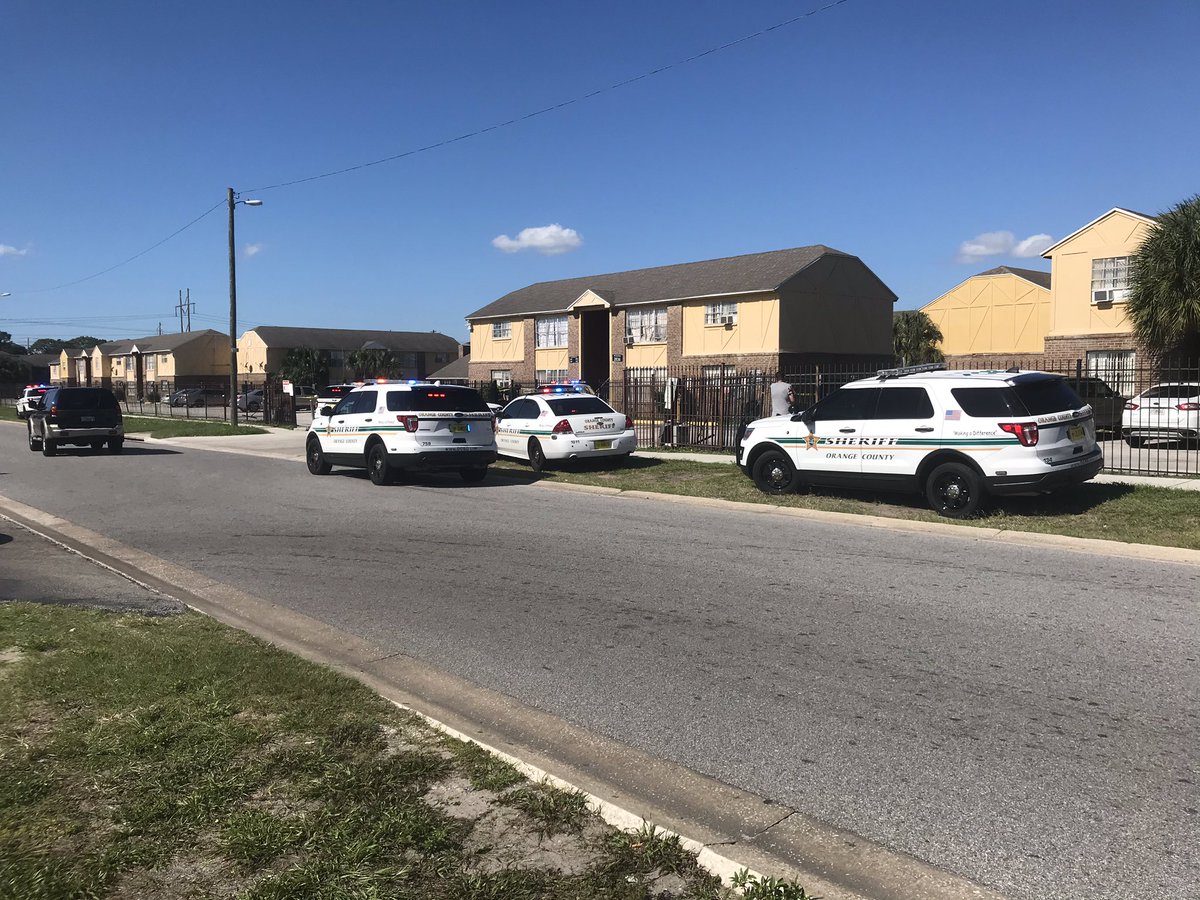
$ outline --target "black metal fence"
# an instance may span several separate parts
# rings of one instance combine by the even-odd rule
[[[149,398],[136,399],[116,394],[126,415],[229,421],[231,412],[228,400],[228,383],[217,387],[211,383],[186,385],[181,383],[175,385],[175,390],[165,395],[151,394]],[[294,427],[296,423],[295,397],[284,393],[280,382],[270,381],[266,383],[246,382],[240,385],[236,401],[239,421],[278,426]]]

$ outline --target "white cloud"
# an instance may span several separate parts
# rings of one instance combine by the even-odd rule
[[[1019,258],[1037,257],[1054,242],[1050,235],[1042,233],[1032,235],[1019,241],[1011,231],[995,231],[981,234],[960,244],[957,261],[964,264],[974,263],[991,256],[1007,256]]]
[[[244,255],[247,257],[251,257],[257,255],[265,249],[265,245],[260,243],[249,244],[244,247]]]
[[[581,237],[574,229],[564,228],[558,224],[551,224],[546,226],[525,228],[514,239],[505,234],[500,235],[493,239],[492,245],[505,253],[513,253],[529,249],[545,255],[555,255],[570,252],[580,247],[583,242]]]
[[[24,249],[20,249],[6,244],[0,244],[0,257],[5,256],[22,256],[26,255],[28,251]]]

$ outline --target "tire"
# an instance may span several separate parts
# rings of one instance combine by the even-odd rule
[[[982,511],[985,499],[985,489],[981,478],[972,468],[961,463],[944,463],[933,470],[926,482],[925,490],[926,498],[931,508],[940,515],[950,518],[961,519],[974,517]]]
[[[392,481],[393,475],[386,448],[382,443],[375,443],[367,452],[367,466],[368,474],[372,483],[378,486],[389,485]]]
[[[120,454],[123,450],[124,441],[123,437],[116,437],[108,439],[107,448],[110,454]]]
[[[248,409],[249,412],[254,413],[259,412],[262,407],[260,403],[254,402],[249,404]]]
[[[487,466],[481,467],[468,467],[460,470],[460,475],[463,480],[468,483],[477,483],[483,481],[487,474]]]
[[[1143,439],[1139,436],[1131,435],[1127,434],[1124,439],[1127,445],[1132,448],[1140,448],[1143,444]]]
[[[541,472],[548,469],[547,459],[540,445],[540,441],[535,437],[529,439],[528,448],[528,456],[531,469],[535,472]]]
[[[95,440],[90,443],[91,450],[98,451],[104,448],[106,442],[103,440]]]
[[[306,462],[308,470],[311,474],[320,476],[327,475],[332,471],[332,465],[326,460],[321,448],[319,439],[314,436],[309,438],[306,448]]]
[[[43,443],[42,440],[35,438],[33,434],[32,424],[28,422],[28,442],[30,451],[35,452],[42,450]]]
[[[756,485],[762,492],[773,495],[779,495],[794,492],[798,486],[799,480],[795,467],[788,455],[780,450],[768,450],[757,458],[752,468],[752,477]]]
[[[42,439],[41,445],[41,449],[44,456],[51,457],[55,455],[57,450],[57,445],[54,441],[44,438]]]

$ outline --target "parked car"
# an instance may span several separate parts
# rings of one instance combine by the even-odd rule
[[[36,385],[27,385],[18,397],[16,408],[18,418],[23,419],[27,418],[30,412],[32,403],[43,396],[48,389],[48,385],[42,384]]]
[[[1119,433],[1122,425],[1122,419],[1127,399],[1099,377],[1084,376],[1079,378],[1069,378],[1068,382],[1078,395],[1092,407],[1097,432]]]
[[[328,475],[333,465],[366,468],[373,484],[383,485],[408,472],[457,470],[465,482],[479,482],[486,476],[487,468],[497,458],[493,415],[477,391],[466,387],[408,382],[370,382],[347,392],[334,408],[322,407],[314,417],[306,438],[306,460],[310,474]]]
[[[1200,435],[1200,382],[1169,382],[1154,385],[1130,400],[1125,405],[1122,420],[1122,433],[1127,444],[1132,447],[1140,446],[1144,440],[1196,440]]]
[[[347,394],[362,384],[346,383],[326,385],[316,391],[316,404],[314,410],[314,415],[325,406],[335,406]]]
[[[257,412],[262,410],[265,400],[265,391],[261,388],[237,394],[237,406],[240,412]]]
[[[546,385],[533,394],[514,399],[497,416],[497,445],[500,455],[529,462],[533,471],[542,471],[552,461],[609,457],[627,458],[637,447],[633,420],[593,394],[571,386]]]
[[[317,401],[317,391],[315,387],[310,385],[303,386],[293,386],[293,401],[295,410],[311,410],[315,409]]]
[[[170,396],[169,403],[171,407],[193,407],[224,406],[226,402],[226,394],[223,388],[189,388],[180,390]]]
[[[992,494],[1041,493],[1087,481],[1103,467],[1103,452],[1097,444],[1092,414],[1062,376],[1037,371],[937,371],[941,366],[936,364],[879,371],[876,377],[854,381],[838,389],[802,413],[756,420],[745,429],[736,461],[762,491],[775,494],[793,491],[802,483],[923,493],[931,507],[944,517],[963,518],[976,514]]]
[[[61,445],[89,446],[97,451],[107,445],[111,453],[122,452],[124,438],[122,413],[116,398],[109,389],[95,387],[51,387],[32,407],[27,421],[29,449],[35,452],[39,450],[46,456],[53,456]]]

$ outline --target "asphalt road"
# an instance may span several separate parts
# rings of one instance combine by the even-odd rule
[[[300,463],[129,443],[123,456],[68,452],[51,459],[27,452],[21,429],[1,427],[0,492],[515,698],[1020,898],[1081,900],[1110,895],[1196,898],[1200,836],[1196,775],[1200,568],[907,532],[892,532],[729,510],[549,490],[493,480],[469,487],[455,477],[432,477],[416,485],[376,488],[358,473],[311,478]]]

